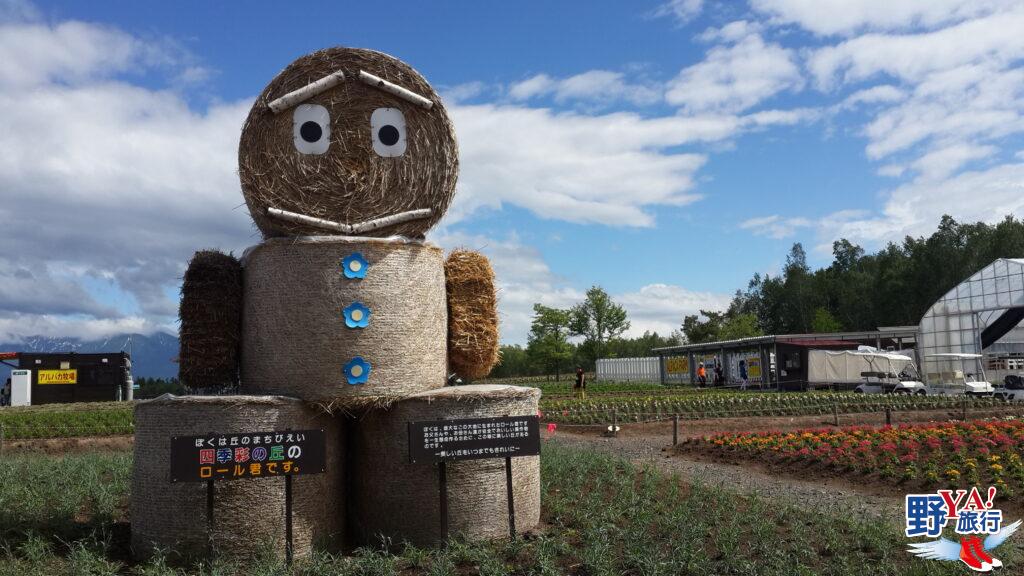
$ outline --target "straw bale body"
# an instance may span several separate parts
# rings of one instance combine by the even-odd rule
[[[438,95],[424,78],[409,65],[389,55],[366,49],[332,47],[300,57],[273,79],[256,100],[244,125],[239,147],[239,173],[242,190],[252,218],[265,237],[325,234],[324,228],[268,216],[268,207],[335,222],[356,223],[414,210],[430,209],[430,217],[364,233],[371,236],[399,235],[419,238],[444,215],[454,193],[458,172],[458,153],[453,126]],[[324,153],[299,153],[295,145],[296,107],[275,111],[268,106],[275,100],[340,71],[344,78],[322,92],[303,100],[302,106],[322,106],[329,117],[321,127],[330,144]],[[404,117],[404,153],[390,157],[375,153],[371,115],[379,109],[398,110]],[[431,102],[430,109],[360,80],[360,70],[422,96]]]
[[[238,385],[238,372],[242,303],[241,266],[236,257],[213,250],[203,250],[195,253],[184,276],[179,314],[181,322],[180,331],[179,375],[183,384],[190,388],[232,388]]]
[[[497,302],[493,270],[487,258],[478,252],[467,250],[455,250],[448,257],[445,263],[446,284],[449,310],[449,364],[452,370],[464,378],[477,379],[487,376],[499,359]]]
[[[447,364],[446,352],[447,322],[443,254],[439,248],[417,241],[331,236],[270,239],[246,252],[244,272],[245,309],[243,319],[242,390],[248,393],[275,393],[299,397],[307,401],[332,402],[346,399],[399,397],[445,385]],[[359,371],[365,382],[353,382],[346,366],[359,357],[368,365]],[[343,269],[359,255],[362,278],[349,278]],[[349,326],[349,315],[355,305],[364,307],[359,318],[365,326]]]
[[[414,421],[528,415],[536,414],[540,392],[533,388],[491,385],[468,385],[424,392],[395,403],[387,410],[376,410],[362,417],[351,430],[352,483],[350,488],[351,532],[360,545],[380,545],[380,534],[396,543],[406,541],[421,546],[436,544],[441,539],[438,470],[436,464],[409,464],[408,423]],[[504,458],[451,462],[447,464],[449,503],[449,528],[452,535],[459,533],[473,540],[508,536],[508,522]],[[540,520],[540,485],[539,456],[513,458],[513,488],[517,531],[521,532],[534,528]]]
[[[131,512],[133,553],[140,558],[148,557],[157,548],[186,556],[201,556],[207,552],[206,508],[206,485],[202,482],[170,482],[170,445],[172,436],[203,435],[213,432],[226,434],[294,429],[325,429],[327,445],[326,473],[293,477],[293,540],[296,557],[308,554],[314,547],[335,550],[343,544],[345,435],[343,422],[313,410],[297,399],[275,396],[195,396],[177,397],[166,395],[153,400],[140,402],[135,407],[135,438]],[[284,477],[216,481],[213,544],[218,553],[236,556],[269,555],[283,556],[285,536]]]

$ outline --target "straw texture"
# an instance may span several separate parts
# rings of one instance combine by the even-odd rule
[[[421,243],[390,239],[351,238],[334,236],[268,240],[246,252],[244,274],[245,309],[243,319],[242,390],[248,393],[275,393],[299,397],[305,400],[331,403],[343,398],[398,397],[443,386],[446,380],[446,347],[447,325],[443,255],[439,248]],[[368,380],[362,384],[350,384],[343,368],[352,358],[361,357],[371,365]],[[347,328],[343,311],[357,301],[370,310],[368,325],[363,328]],[[342,270],[342,261],[357,252],[367,261],[363,279],[346,278]]]
[[[445,261],[446,288],[448,296],[449,364],[451,370],[464,378],[475,379],[486,377],[497,363],[499,356],[497,302],[493,270],[487,258],[478,252],[461,249],[452,252]]]
[[[179,377],[185,386],[192,389],[229,389],[237,387],[242,304],[241,265],[234,256],[214,250],[197,251],[189,264],[183,280],[179,316],[181,323],[180,330]]]
[[[536,414],[540,393],[538,389],[493,385],[468,385],[424,392],[394,403],[389,410],[374,411],[366,415],[352,428],[350,445],[352,481],[350,495],[351,533],[361,545],[380,545],[382,536],[396,543],[406,541],[421,546],[436,544],[441,538],[439,506],[439,478],[436,464],[409,464],[408,423],[414,421]],[[473,540],[508,536],[508,520],[505,481],[504,458],[452,462],[447,465],[449,500],[449,527],[451,535],[460,533]],[[540,513],[540,486],[539,457],[513,458],[513,488],[517,531],[523,532],[537,526]]]
[[[325,429],[327,442],[327,471],[322,474],[297,476],[293,478],[293,539],[296,556],[308,554],[314,546],[334,550],[342,545],[344,509],[343,487],[345,442],[342,421],[316,412],[297,399],[273,396],[255,397],[248,396],[180,397],[165,395],[157,399],[136,403],[134,458],[131,511],[133,553],[140,558],[148,557],[157,548],[185,556],[201,556],[207,551],[206,508],[206,483],[170,483],[170,445],[172,436],[252,432],[291,429]],[[264,478],[215,482],[214,546],[218,553],[231,555],[284,554],[284,478]]]
[[[333,47],[301,57],[279,74],[257,98],[243,127],[239,150],[239,172],[242,189],[252,218],[265,237],[325,234],[324,228],[267,217],[267,209],[271,207],[318,218],[350,224],[416,209],[431,209],[431,217],[365,233],[372,236],[400,235],[419,238],[443,216],[453,196],[458,172],[458,153],[453,127],[439,97],[422,76],[405,63],[383,53],[362,49]],[[268,107],[271,101],[339,70],[346,78],[335,86],[302,102],[325,107],[330,115],[330,145],[325,154],[300,154],[294,144],[293,109],[285,109],[276,114]],[[398,108],[405,117],[407,150],[401,156],[383,157],[374,152],[370,116],[377,108]],[[358,79],[360,69],[429,99],[433,104],[429,110]]]

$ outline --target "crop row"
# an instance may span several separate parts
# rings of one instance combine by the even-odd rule
[[[1024,463],[1020,454],[1024,446],[1024,420],[926,424],[878,428],[858,426],[835,429],[804,430],[795,432],[729,433],[688,440],[683,443],[683,450],[704,450],[758,461],[799,462],[822,465],[844,472],[875,474],[883,478],[920,483],[929,487],[993,485],[1005,496],[1014,496],[1014,488],[1024,484]]]
[[[26,408],[6,408],[0,411],[0,431],[5,439],[27,439],[119,435],[132,434],[134,429],[132,407],[129,403],[111,403],[109,404],[80,404],[72,409],[54,406]]]
[[[580,400],[541,399],[541,407],[545,421],[573,424],[594,424],[607,423],[613,416],[622,422],[635,422],[655,420],[677,415],[684,418],[743,417],[769,417],[857,413],[883,411],[888,408],[894,411],[961,409],[966,405],[969,409],[1005,406],[1002,401],[990,398],[946,396],[862,395],[846,393],[759,394],[755,393],[718,394],[613,398],[602,397],[584,401]]]

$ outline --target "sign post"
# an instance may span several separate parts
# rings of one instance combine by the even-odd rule
[[[488,418],[409,422],[410,463],[437,463],[439,471],[440,511],[442,536],[447,539],[448,531],[447,473],[446,462],[459,460],[505,458],[506,491],[508,504],[510,537],[516,538],[512,476],[512,457],[540,455],[539,417],[535,415]]]
[[[212,433],[201,436],[176,436],[171,438],[170,482],[205,482],[207,489],[206,516],[210,554],[213,550],[215,481],[234,480],[249,478],[285,477],[285,520],[286,560],[290,564],[293,558],[292,501],[292,476],[323,473],[326,469],[326,445],[324,429],[314,430],[255,432],[227,434]]]

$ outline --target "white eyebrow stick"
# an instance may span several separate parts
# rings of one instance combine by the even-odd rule
[[[430,99],[362,70],[360,70],[359,75],[360,80],[367,84],[378,88],[384,91],[422,107],[428,110],[432,108],[433,103]]]
[[[339,70],[302,87],[286,94],[270,102],[268,106],[273,113],[277,114],[295,105],[326,91],[335,86],[344,80],[344,73]]]

